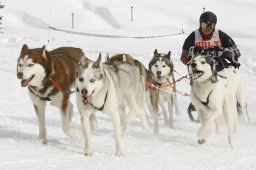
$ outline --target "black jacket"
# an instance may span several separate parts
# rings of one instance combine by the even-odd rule
[[[184,43],[182,48],[182,52],[180,60],[185,64],[187,64],[187,59],[190,47],[196,46],[195,45],[195,35],[194,30],[186,39]],[[219,30],[218,29],[219,33],[219,37],[221,42],[221,46],[224,48],[228,48],[231,47],[233,49],[238,51],[237,57],[241,56],[240,55],[240,53],[233,39],[225,33],[223,31]],[[206,37],[205,38],[209,39],[212,37]],[[211,34],[210,36],[212,36]]]

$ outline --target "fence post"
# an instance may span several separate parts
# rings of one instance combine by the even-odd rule
[[[131,6],[131,22],[133,22],[133,6]]]
[[[72,29],[74,29],[74,13],[71,13],[72,17]]]

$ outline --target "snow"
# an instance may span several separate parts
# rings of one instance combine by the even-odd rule
[[[0,87],[0,169],[91,169],[95,170],[120,169],[126,170],[131,169],[142,169],[203,170],[207,169],[212,170],[256,170],[256,113],[255,97],[256,89],[256,62],[254,45],[256,44],[256,25],[254,21],[256,2],[252,0],[199,0],[195,1],[185,0],[142,0],[138,1],[132,0],[90,0],[22,0],[3,0],[2,4],[7,5],[0,12],[4,17],[3,23],[4,33],[0,33],[0,76],[1,82]],[[94,153],[90,158],[83,155],[84,141],[81,129],[79,112],[75,106],[73,123],[77,135],[71,139],[62,132],[60,116],[57,109],[48,104],[46,108],[46,125],[48,137],[48,145],[42,145],[38,139],[38,125],[36,116],[26,88],[20,87],[20,82],[16,76],[16,63],[22,46],[25,42],[30,48],[41,47],[46,44],[48,50],[63,46],[72,46],[82,48],[90,59],[96,59],[100,52],[104,54],[129,53],[147,66],[155,49],[163,53],[172,52],[172,58],[176,70],[182,75],[187,74],[187,69],[179,60],[183,43],[188,34],[198,27],[198,20],[203,7],[216,13],[218,17],[217,27],[232,36],[240,49],[242,54],[240,61],[242,65],[240,69],[246,78],[247,82],[247,90],[248,110],[251,120],[250,125],[245,125],[240,120],[235,139],[235,149],[231,150],[228,145],[226,128],[224,125],[221,134],[213,134],[207,144],[197,145],[196,134],[200,124],[191,122],[185,112],[190,101],[188,97],[178,95],[178,101],[183,114],[174,118],[175,129],[170,129],[163,125],[163,118],[160,119],[160,135],[157,137],[143,131],[140,125],[140,121],[137,117],[128,127],[123,139],[125,155],[120,157],[115,157],[115,144],[112,125],[109,116],[97,111],[98,129],[92,135],[92,142]],[[159,38],[138,39],[132,38],[104,38],[71,34],[56,31],[48,30],[49,21],[51,26],[61,29],[79,32],[101,34],[129,36],[143,36],[162,35],[180,33],[182,27],[185,33],[178,35]],[[189,92],[190,88],[188,82],[182,81],[177,84],[177,88],[182,91]],[[133,5],[134,15],[134,21],[130,22],[130,9]],[[71,13],[74,13],[74,23],[75,29],[71,30]],[[71,98],[73,104],[76,105],[75,94]]]

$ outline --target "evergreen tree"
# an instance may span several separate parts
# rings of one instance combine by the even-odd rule
[[[3,16],[0,16],[0,31],[2,29],[1,24],[2,26],[2,22]],[[1,5],[1,1],[0,4],[0,11],[3,7],[4,8],[5,5]]]

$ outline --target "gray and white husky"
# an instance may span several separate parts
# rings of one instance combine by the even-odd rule
[[[154,75],[154,79],[159,85],[159,104],[163,112],[164,119],[165,123],[165,125],[169,125],[170,128],[174,128],[173,121],[173,105],[175,108],[175,112],[177,115],[180,114],[180,110],[178,106],[177,99],[175,92],[176,88],[173,72],[173,64],[170,58],[171,54],[170,50],[168,54],[162,54],[155,50],[154,55],[149,64],[149,69]],[[153,115],[154,119],[154,129],[155,133],[159,133],[159,129],[158,114],[154,113]],[[168,107],[169,116],[167,115],[167,111],[165,108],[164,103],[166,100]]]
[[[129,109],[139,113],[142,120],[142,125],[145,130],[149,128],[144,108],[145,100],[145,93],[144,80],[142,76],[141,77],[139,71],[137,68],[126,63],[118,63],[114,68],[109,64],[105,64],[101,63],[101,53],[96,62],[91,61],[85,58],[81,58],[80,62],[82,66],[77,70],[76,77],[76,81],[78,89],[77,96],[77,103],[79,111],[81,115],[81,122],[85,140],[85,155],[92,155],[91,138],[91,128],[90,117],[95,111],[99,110],[107,114],[111,117],[114,128],[114,131],[116,143],[116,155],[122,155],[123,151],[122,147],[121,136],[122,132],[126,129],[126,124],[130,120],[126,120],[125,113],[125,106],[129,106]]]

